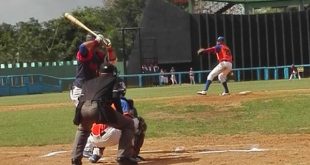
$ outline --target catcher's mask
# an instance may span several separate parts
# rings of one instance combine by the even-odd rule
[[[126,92],[126,86],[124,81],[122,80],[124,79],[119,78],[118,83],[118,89],[119,93],[123,96],[125,96]]]

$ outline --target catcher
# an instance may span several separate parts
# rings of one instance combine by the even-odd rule
[[[122,131],[121,136],[118,144],[117,161],[119,165],[136,165],[138,164],[134,156],[133,142],[135,134],[135,129],[133,120],[117,112],[111,107],[112,103],[116,106],[116,109],[119,109],[120,100],[120,96],[115,96],[113,91],[118,83],[117,78],[117,71],[116,67],[111,64],[101,64],[99,71],[99,77],[86,81],[83,85],[82,94],[79,98],[79,103],[76,109],[75,115],[73,121],[75,125],[78,125],[75,138],[72,149],[72,157],[71,161],[72,165],[81,165],[82,163],[83,151],[87,142],[87,140],[91,132],[91,128],[93,123],[100,123],[105,124],[118,129]]]
[[[92,131],[89,137],[83,153],[83,157],[89,157],[89,162],[96,163],[102,157],[105,147],[113,146],[118,144],[121,135],[121,131],[115,128],[108,126],[104,124],[98,124],[94,123],[92,127]],[[134,103],[132,99],[127,99],[125,96],[126,92],[126,88],[125,83],[121,80],[119,80],[119,84],[117,88],[112,91],[120,94],[116,94],[119,95],[121,100],[121,104],[123,115],[133,120],[135,128],[134,147],[134,154],[133,158],[137,161],[141,161],[146,160],[140,156],[139,157],[140,149],[144,143],[145,132],[147,128],[146,124],[143,118],[138,116],[136,108],[134,107]],[[117,109],[113,106],[112,106],[115,110]]]
[[[218,64],[208,75],[204,90],[196,92],[198,93],[196,94],[205,95],[206,95],[209,87],[216,76],[218,76],[219,81],[221,82],[224,88],[224,92],[221,94],[222,96],[229,95],[229,90],[227,84],[227,76],[232,70],[232,56],[231,51],[228,46],[224,43],[224,37],[220,36],[217,40],[217,44],[214,46],[206,49],[202,48],[197,51],[198,55],[204,54],[211,53],[215,54],[219,63]]]

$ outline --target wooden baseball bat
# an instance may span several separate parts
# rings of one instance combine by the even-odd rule
[[[76,18],[70,14],[69,13],[65,13],[65,14],[64,16],[73,23],[84,29],[90,33],[97,37],[98,34],[97,34],[93,31],[90,29]],[[103,41],[106,46],[107,46],[107,42],[104,37]]]
[[[93,31],[90,29],[85,25],[73,16],[71,14],[67,13],[65,13],[64,17],[65,15],[65,19],[66,18],[72,22],[73,23],[84,29],[89,32],[95,36],[97,36],[97,34]]]

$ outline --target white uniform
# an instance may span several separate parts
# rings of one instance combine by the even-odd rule
[[[222,83],[226,81],[227,80],[227,76],[232,70],[232,63],[228,61],[223,61],[219,63],[209,74],[207,78],[207,80],[211,80],[211,81],[217,76],[218,76],[218,80]]]
[[[95,135],[91,133],[91,134],[88,138],[87,143],[84,149],[84,151],[93,151],[93,155],[94,154],[101,156],[102,154],[100,150],[100,148],[103,148],[116,145],[119,143],[120,138],[121,134],[121,130],[108,126],[108,127],[104,129],[104,134],[100,135]],[[134,121],[135,133],[139,132],[138,125],[139,127],[139,121],[136,117],[132,120]]]

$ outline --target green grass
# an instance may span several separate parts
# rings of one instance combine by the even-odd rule
[[[274,80],[264,81],[266,80],[259,81],[255,81],[233,82],[229,82],[228,85],[231,91],[235,93],[243,91],[260,91],[279,90],[283,90],[304,89],[310,87],[310,79],[305,79],[288,81],[290,80]],[[197,91],[204,89],[204,84],[190,85],[187,84],[185,85],[166,86],[160,87],[136,88],[128,90],[127,96],[138,99],[143,98],[148,98],[167,97],[176,96],[193,95]],[[215,81],[211,85],[208,92],[211,94],[218,94],[222,92],[223,88],[221,84]]]
[[[195,110],[193,106],[189,115],[186,109],[181,110],[177,107],[166,107],[169,109],[162,109],[157,111],[165,112],[163,116],[158,119],[148,119],[147,121],[150,127],[148,131],[148,136],[154,137],[171,136],[197,136],[203,134],[219,134],[223,135],[243,134],[254,132],[258,132],[264,134],[276,134],[299,133],[310,133],[310,120],[309,122],[310,112],[307,107],[310,107],[310,95],[304,96],[292,96],[285,98],[278,98],[270,99],[266,104],[266,100],[258,100],[247,102],[240,107],[218,112],[214,107],[207,108],[198,105]],[[212,116],[206,115],[201,115],[201,111],[209,111]],[[169,117],[169,115],[174,115],[174,118]],[[175,116],[177,111],[178,116]],[[166,120],[165,115],[167,115]]]
[[[128,89],[127,93],[127,97],[134,99],[140,115],[144,117],[148,125],[147,138],[153,137],[178,136],[198,136],[204,134],[218,134],[223,135],[246,134],[254,132],[269,134],[310,133],[310,112],[308,107],[310,107],[310,93],[301,94],[297,92],[286,96],[276,96],[272,98],[243,102],[241,106],[233,107],[219,111],[219,105],[205,105],[193,104],[184,106],[179,103],[173,103],[169,102],[169,98],[178,99],[184,97],[196,97],[195,91],[203,89],[203,84],[196,85],[180,85],[165,87]],[[73,141],[76,128],[72,122],[74,111],[67,92],[57,93],[4,97],[0,97],[0,146],[19,146],[32,145],[65,144],[72,143]],[[310,79],[304,79],[300,81],[276,80],[278,81],[264,81],[234,82],[229,84],[232,93],[248,90],[253,91],[289,90],[300,89],[309,89]],[[16,111],[4,111],[1,109],[8,106],[25,105],[35,105],[37,104],[47,104],[46,106],[42,106]],[[222,91],[221,85],[217,83],[213,83],[210,88],[209,94],[206,98],[216,95]]]
[[[14,96],[0,97],[0,106],[3,105],[22,105],[37,104],[56,103],[68,101],[70,101],[69,98],[69,94],[66,92],[62,92],[64,93],[54,93],[42,94],[24,95]]]
[[[46,109],[38,110],[21,111],[5,112],[0,112],[0,135],[0,146],[10,146],[39,145],[52,144],[67,143],[73,139],[73,135],[75,131],[75,127],[72,123],[73,110],[66,107],[59,109],[60,108],[52,109],[47,107]]]

